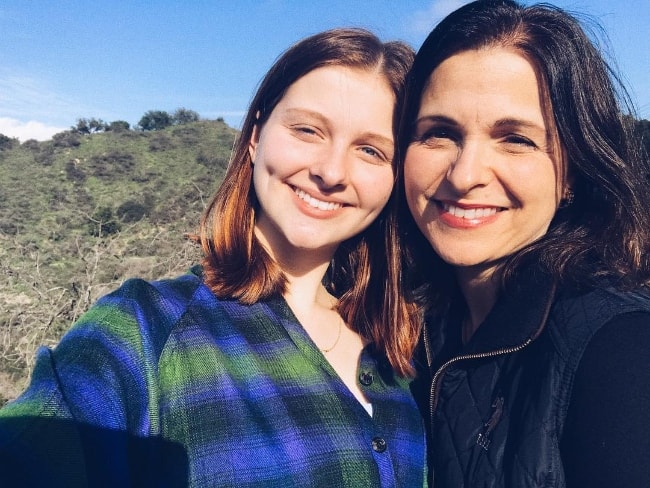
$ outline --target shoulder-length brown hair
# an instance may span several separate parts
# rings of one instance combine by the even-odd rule
[[[382,43],[374,34],[362,29],[334,29],[311,36],[293,45],[274,64],[263,79],[250,105],[223,181],[202,217],[200,239],[204,254],[204,281],[218,297],[234,299],[249,304],[286,292],[287,279],[281,269],[256,238],[254,228],[258,204],[252,181],[252,166],[248,145],[256,125],[262,126],[290,86],[300,78],[316,68],[327,66],[343,66],[379,72],[391,87],[399,104],[404,81],[414,55],[410,47],[400,42]],[[342,243],[335,254],[324,281],[329,290],[339,298],[338,311],[353,330],[373,342],[376,347],[385,354],[397,372],[403,375],[411,374],[410,358],[419,334],[419,323],[411,307],[400,292],[401,276],[393,197],[377,220],[359,235]]]

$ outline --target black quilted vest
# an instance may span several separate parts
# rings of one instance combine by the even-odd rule
[[[650,309],[650,298],[644,295],[620,292],[604,287],[581,291],[557,290],[549,276],[528,272],[517,290],[505,293],[465,347],[460,346],[460,325],[449,316],[428,318],[424,339],[429,366],[425,365],[413,387],[429,426],[430,475],[436,488],[565,487],[564,473],[559,448],[570,398],[573,377],[585,347],[595,332],[616,314]]]

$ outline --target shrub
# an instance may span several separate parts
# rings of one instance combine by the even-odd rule
[[[5,219],[0,219],[0,233],[11,235],[15,235],[19,233],[20,227],[17,221],[11,218]]]
[[[188,124],[186,123],[196,122],[200,120],[199,114],[195,111],[184,108],[178,108],[174,113],[172,117],[172,122],[177,125]]]
[[[122,120],[118,120],[110,123],[107,129],[109,131],[116,132],[125,132],[130,130],[130,124],[127,122]]]
[[[22,147],[32,151],[38,151],[40,147],[39,148],[39,143],[37,140],[33,139],[29,139],[22,143]]]
[[[86,177],[85,173],[82,169],[78,167],[77,161],[73,160],[69,160],[66,164],[65,168],[66,174],[66,178],[70,181],[77,183],[81,183],[85,181]]]
[[[66,148],[79,146],[81,143],[80,137],[77,133],[70,131],[65,131],[60,133],[55,134],[52,139],[55,147],[61,147]]]
[[[200,150],[196,157],[197,163],[212,169],[219,168],[226,169],[228,164],[228,160],[223,157],[219,156],[209,153],[207,153],[202,150]]]
[[[178,139],[179,139],[181,144],[185,146],[195,146],[201,142],[201,135],[199,131],[196,127],[192,126],[179,126],[173,129],[173,136]]]
[[[101,207],[92,215],[88,224],[88,228],[89,234],[96,237],[100,237],[109,235],[116,234],[121,230],[121,226],[119,222],[114,216],[113,211],[110,207]]]
[[[11,149],[18,143],[19,143],[18,139],[9,137],[3,134],[0,134],[0,150],[7,150]]]
[[[89,167],[92,169],[93,175],[99,178],[104,178],[129,172],[134,167],[135,163],[134,156],[130,153],[117,150],[111,150],[105,153],[91,157],[89,161]]]
[[[149,150],[152,152],[156,152],[169,150],[174,148],[174,145],[171,139],[165,134],[157,134],[150,139],[149,146]]]
[[[44,166],[51,166],[53,163],[55,158],[53,145],[47,144],[42,146],[38,152],[34,154],[34,158],[36,162]]]
[[[145,205],[136,201],[130,200],[123,203],[117,208],[116,213],[118,217],[122,220],[122,222],[128,223],[140,221],[142,219],[148,214],[149,210]]]

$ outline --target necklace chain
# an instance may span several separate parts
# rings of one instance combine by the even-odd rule
[[[341,336],[342,326],[343,319],[339,318],[338,323],[338,329],[337,336],[333,344],[328,348],[318,348],[324,353],[328,353],[332,351],[337,345]]]

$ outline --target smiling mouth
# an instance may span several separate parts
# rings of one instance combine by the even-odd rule
[[[439,202],[439,204],[443,210],[458,218],[462,218],[468,220],[482,218],[491,216],[503,210],[503,208],[495,207],[484,207],[466,208],[462,208],[446,202]]]
[[[325,211],[330,211],[338,209],[342,207],[343,205],[339,203],[331,202],[326,202],[313,197],[302,190],[294,187],[294,191],[297,196],[311,207],[314,208]]]

